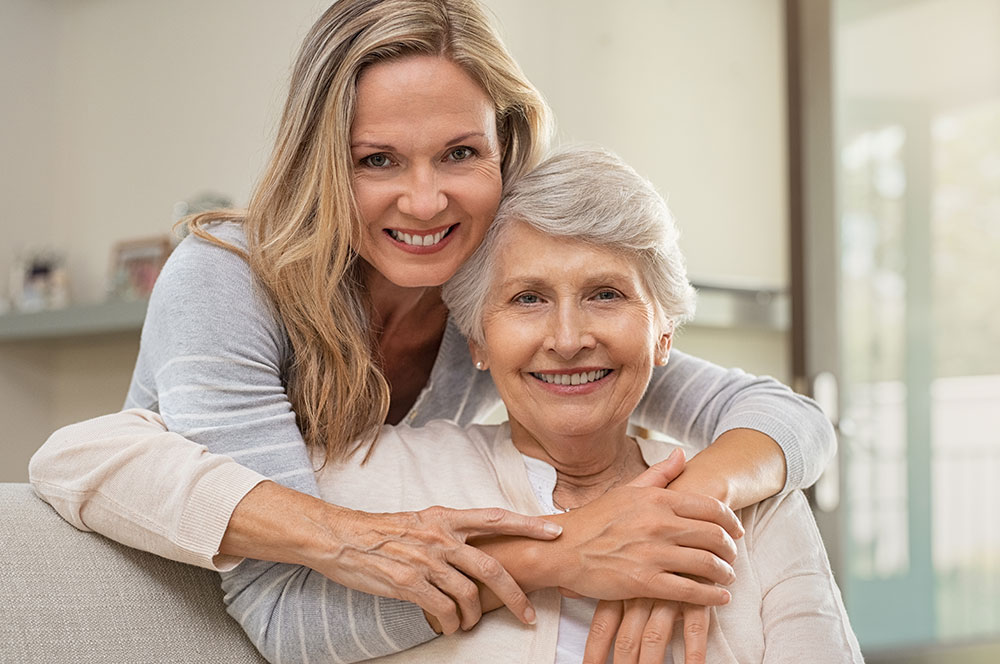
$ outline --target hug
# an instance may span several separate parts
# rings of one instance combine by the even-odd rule
[[[36,489],[70,522],[135,547],[221,572],[228,610],[269,661],[602,661],[613,648],[615,661],[861,661],[808,506],[798,490],[814,481],[833,449],[832,431],[815,405],[773,381],[718,367],[672,349],[675,330],[693,313],[694,298],[669,211],[649,183],[605,151],[576,148],[550,153],[548,109],[509,55],[476,1],[340,0],[318,20],[299,53],[273,157],[247,209],[207,212],[190,220],[191,235],[174,251],[153,292],[125,412],[63,428],[35,455],[30,472]],[[630,437],[630,423],[664,433],[700,453],[685,463],[673,443]],[[509,423],[481,424],[502,398]]]

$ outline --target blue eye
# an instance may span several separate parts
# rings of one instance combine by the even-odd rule
[[[360,164],[369,168],[380,169],[387,168],[392,163],[388,155],[381,153],[377,153],[368,156],[360,160]]]
[[[452,161],[463,161],[475,156],[475,152],[471,147],[462,146],[450,150],[448,154],[448,159]]]
[[[617,291],[610,289],[603,289],[595,294],[594,298],[599,301],[610,301],[621,298],[621,295]]]
[[[513,301],[519,304],[523,304],[527,305],[540,303],[541,299],[537,294],[531,293],[523,293],[516,296]]]

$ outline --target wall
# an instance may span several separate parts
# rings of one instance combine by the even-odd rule
[[[67,252],[74,302],[95,302],[104,296],[109,256],[115,242],[169,231],[174,203],[205,190],[216,190],[244,203],[268,153],[291,62],[300,39],[327,3],[313,0],[237,0],[145,2],[126,0],[0,0],[0,85],[18,92],[0,102],[0,165],[4,243],[0,258],[0,285],[15,250],[44,244]],[[687,0],[607,2],[603,0],[488,0],[519,63],[550,101],[559,120],[560,139],[600,143],[620,153],[666,193],[684,234],[682,242],[694,279],[748,282],[783,288],[787,280],[782,1]],[[138,345],[133,337],[0,345],[0,420],[18,448],[0,448],[0,480],[20,478],[27,456],[55,426],[120,407]],[[716,361],[787,378],[787,339],[783,333],[702,332],[690,327],[678,343]]]

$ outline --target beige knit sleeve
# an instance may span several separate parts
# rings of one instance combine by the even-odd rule
[[[33,456],[29,465],[29,479],[36,493],[77,529],[94,531],[123,544],[173,560],[219,571],[233,569],[242,559],[218,554],[219,546],[235,506],[265,477],[240,465],[228,457],[207,452],[206,448],[168,431],[159,415],[148,410],[132,409],[66,426],[55,432]]]

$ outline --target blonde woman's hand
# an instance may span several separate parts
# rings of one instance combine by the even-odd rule
[[[413,602],[423,609],[432,627],[446,634],[471,629],[479,620],[482,614],[478,581],[491,591],[523,622],[530,624],[535,620],[534,608],[518,584],[497,560],[467,543],[471,537],[509,535],[549,541],[559,536],[561,527],[543,519],[525,516],[497,508],[459,510],[436,506],[421,511],[375,514],[343,510],[338,523],[332,525],[337,537],[316,569],[343,585],[366,592]]]
[[[704,664],[706,660],[707,636],[710,623],[710,607],[661,600],[636,599],[620,601],[600,601],[595,611],[585,649],[583,664],[605,664],[609,653],[614,652],[613,664],[661,664],[664,660],[677,621],[683,617],[685,664]]]

